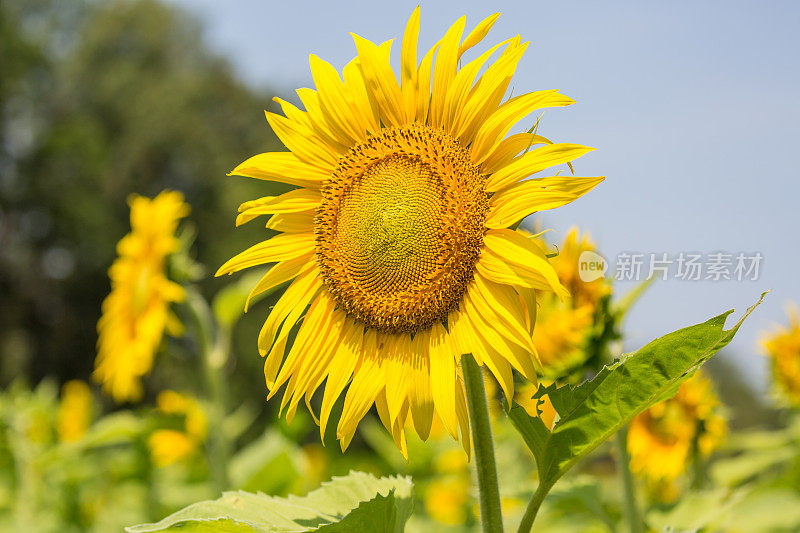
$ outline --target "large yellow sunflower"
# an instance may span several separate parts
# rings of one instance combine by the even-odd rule
[[[358,56],[345,66],[341,77],[332,65],[311,54],[311,69],[316,88],[296,91],[306,111],[276,97],[285,116],[266,112],[268,123],[290,151],[259,154],[240,164],[231,174],[287,183],[299,188],[276,197],[264,197],[241,205],[237,225],[268,214],[267,228],[281,232],[225,262],[216,275],[228,274],[259,264],[276,263],[253,290],[252,295],[293,279],[266,319],[258,341],[270,397],[285,385],[282,406],[290,420],[301,400],[307,401],[325,383],[318,421],[323,435],[335,401],[348,388],[336,433],[343,449],[350,443],[359,421],[373,405],[404,454],[407,418],[422,439],[428,436],[434,411],[450,434],[469,449],[469,425],[459,361],[461,354],[471,353],[496,376],[507,398],[513,395],[512,369],[535,381],[537,361],[531,335],[535,306],[534,289],[567,294],[543,252],[526,236],[510,228],[531,213],[564,205],[594,188],[603,177],[552,176],[526,180],[531,174],[571,161],[593,149],[581,145],[554,143],[532,132],[506,136],[514,124],[535,110],[574,103],[556,90],[536,91],[504,100],[513,73],[528,45],[518,36],[503,41],[468,62],[462,56],[483,39],[499,15],[491,15],[463,38],[466,18],[461,17],[417,63],[418,7],[407,24],[402,44],[399,82],[390,65],[391,40],[379,45],[353,34]],[[287,349],[290,333],[297,331],[293,344]]]
[[[166,278],[166,258],[180,247],[175,234],[180,219],[188,215],[190,207],[184,202],[182,193],[166,190],[153,199],[134,195],[129,199],[130,209],[131,232],[121,239],[117,246],[118,256],[109,270],[112,290],[102,303],[102,315],[98,323],[98,349],[93,377],[118,402],[137,400],[142,396],[141,378],[151,371],[155,354],[165,331],[174,335],[181,331],[181,325],[170,309],[170,304],[185,299],[184,288]]]

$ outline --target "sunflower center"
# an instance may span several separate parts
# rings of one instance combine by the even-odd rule
[[[315,222],[318,261],[327,287],[341,307],[352,317],[376,329],[392,332],[415,332],[443,319],[460,301],[472,276],[483,241],[483,231],[488,205],[484,177],[471,162],[468,152],[443,131],[416,124],[386,129],[353,148],[343,156],[323,191],[323,198]]]

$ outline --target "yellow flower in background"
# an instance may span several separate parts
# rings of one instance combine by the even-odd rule
[[[71,442],[78,441],[86,432],[91,422],[92,412],[92,396],[88,385],[80,380],[72,380],[63,385],[61,391],[61,399],[58,410],[56,426],[59,440],[63,442]]]
[[[292,184],[299,188],[276,197],[265,197],[242,204],[237,225],[267,214],[267,227],[281,233],[246,250],[223,265],[216,275],[230,274],[259,264],[276,263],[252,291],[252,296],[293,279],[266,319],[258,341],[270,397],[286,386],[281,406],[291,420],[300,401],[309,399],[325,383],[319,420],[323,435],[336,398],[346,394],[336,435],[345,449],[359,424],[373,404],[404,455],[407,418],[422,439],[427,439],[435,412],[450,435],[469,449],[469,429],[463,382],[459,374],[460,354],[471,353],[495,375],[508,399],[513,396],[513,369],[533,382],[538,364],[531,338],[534,289],[568,294],[545,255],[530,238],[509,228],[533,212],[562,206],[594,188],[603,177],[553,176],[526,180],[534,173],[574,160],[592,149],[574,144],[556,144],[532,132],[506,136],[514,124],[536,110],[574,103],[553,89],[522,94],[503,102],[512,76],[529,43],[513,36],[469,61],[463,55],[485,37],[499,15],[489,17],[464,37],[465,17],[460,18],[418,64],[419,7],[408,21],[402,43],[400,81],[391,70],[390,41],[378,45],[353,34],[358,56],[344,67],[342,77],[331,65],[312,54],[310,67],[317,89],[298,89],[305,111],[277,98],[285,116],[267,112],[268,123],[290,151],[257,155],[239,165],[232,174]],[[302,320],[293,345],[288,347],[289,332]],[[495,51],[497,59],[479,75]]]
[[[587,355],[584,344],[593,326],[594,310],[587,305],[576,308],[572,308],[568,303],[557,301],[542,302],[537,314],[533,337],[543,368],[543,374],[551,378],[563,377],[569,370],[579,365],[586,359]]]
[[[179,192],[165,191],[152,200],[135,194],[129,198],[130,210],[131,232],[121,239],[117,246],[118,257],[110,267],[111,292],[102,303],[102,315],[98,323],[98,350],[93,377],[118,402],[137,400],[142,396],[141,378],[151,371],[155,354],[165,332],[174,335],[180,334],[182,326],[170,309],[170,303],[182,301],[185,296],[183,288],[166,277],[166,258],[180,247],[175,234],[180,219],[188,215],[190,209]]]
[[[153,432],[148,439],[148,443],[153,461],[156,466],[163,467],[189,457],[201,446],[207,435],[207,420],[205,415],[197,401],[190,397],[174,391],[169,390],[160,392],[156,401],[158,411],[165,415],[183,417],[183,430],[169,429],[160,429]]]
[[[762,343],[763,348],[770,361],[773,380],[779,393],[783,395],[793,406],[800,407],[800,319],[797,306],[793,304],[787,307],[788,326],[784,327],[779,327],[763,336]]]
[[[543,368],[544,375],[552,379],[560,378],[585,361],[588,355],[585,349],[585,342],[594,327],[595,312],[602,298],[611,292],[610,283],[604,277],[588,282],[583,281],[579,274],[579,262],[581,254],[586,251],[595,251],[596,247],[587,233],[581,236],[578,229],[573,227],[558,250],[558,255],[552,258],[551,262],[561,280],[570,292],[570,297],[564,300],[556,298],[551,294],[543,295],[540,300],[533,337]],[[540,246],[546,250],[545,244],[540,240]]]
[[[574,307],[588,306],[593,310],[597,307],[601,299],[611,292],[611,287],[607,279],[603,277],[587,282],[582,280],[579,273],[579,267],[580,257],[583,252],[596,252],[597,248],[588,233],[580,234],[578,227],[572,227],[558,251],[558,255],[552,258],[552,263],[561,281],[569,290]]]
[[[445,525],[456,525],[463,524],[468,516],[469,488],[469,478],[455,477],[446,477],[448,478],[434,480],[425,488],[424,503],[427,514],[434,520]]]
[[[647,481],[648,486],[654,494],[664,500],[674,499],[678,492],[673,482],[687,470],[695,451],[704,456],[711,454],[722,442],[727,432],[727,423],[720,411],[720,404],[710,380],[698,371],[695,376],[683,383],[675,397],[655,405],[633,419],[629,427],[627,443],[630,459],[631,472]]]
[[[546,427],[551,430],[557,420],[558,415],[547,394],[544,394],[539,400],[533,397],[537,390],[536,386],[528,384],[521,386],[515,396],[515,402],[525,409],[529,416],[540,418]]]

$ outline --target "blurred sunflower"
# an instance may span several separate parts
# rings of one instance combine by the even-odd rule
[[[634,474],[644,479],[652,494],[663,501],[673,500],[677,495],[675,480],[686,471],[696,452],[700,456],[707,456],[720,446],[727,432],[727,423],[720,411],[720,404],[711,381],[698,371],[693,377],[682,384],[676,396],[653,406],[633,419],[629,427],[627,443],[631,470]]]
[[[525,384],[520,387],[514,399],[517,404],[524,408],[528,415],[532,417],[539,417],[542,421],[546,428],[551,430],[557,420],[558,414],[555,409],[547,394],[545,394],[540,398],[533,398],[538,388],[530,384]]]
[[[141,378],[151,371],[155,354],[165,332],[175,336],[181,333],[182,326],[170,309],[170,303],[182,301],[185,296],[183,288],[166,277],[166,258],[180,247],[175,234],[180,219],[188,215],[190,207],[184,202],[182,193],[165,190],[153,199],[132,195],[129,200],[131,232],[121,239],[117,246],[118,257],[110,267],[111,292],[102,303],[102,315],[98,323],[98,349],[93,377],[118,403],[140,399],[142,395]]]
[[[783,395],[793,406],[800,407],[800,319],[796,305],[791,305],[787,307],[788,326],[777,328],[771,332],[765,334],[761,342],[764,350],[770,361],[773,379],[779,394]]]
[[[161,414],[182,419],[182,429],[158,429],[151,434],[148,440],[148,444],[153,462],[156,466],[163,467],[188,457],[198,450],[207,436],[207,420],[205,415],[197,401],[189,396],[170,390],[160,392],[156,400],[157,409]]]
[[[559,253],[550,260],[560,279],[571,295],[565,299],[556,298],[552,293],[543,294],[540,301],[533,338],[543,366],[543,374],[551,379],[562,378],[583,363],[589,355],[585,348],[585,344],[594,327],[595,314],[603,298],[611,292],[610,283],[603,277],[587,283],[579,277],[579,260],[583,252],[597,250],[588,233],[581,236],[578,229],[573,226],[559,249]],[[544,243],[540,240],[542,250],[546,249]]]
[[[267,318],[258,340],[270,398],[285,384],[281,409],[287,408],[286,419],[325,382],[319,421],[323,435],[334,403],[349,384],[336,433],[343,449],[348,446],[360,421],[373,404],[404,455],[406,419],[423,440],[428,436],[434,411],[452,437],[469,449],[468,417],[458,357],[470,352],[496,376],[507,398],[513,396],[512,368],[535,381],[537,361],[531,335],[535,301],[533,289],[568,294],[546,257],[531,239],[509,228],[531,213],[564,205],[594,188],[604,178],[555,176],[526,180],[528,176],[558,164],[567,163],[593,149],[574,144],[556,144],[531,132],[505,137],[514,124],[535,110],[574,103],[554,90],[531,92],[503,101],[513,73],[528,45],[518,36],[501,42],[459,68],[464,53],[482,40],[500,15],[489,16],[464,38],[465,18],[459,18],[418,64],[419,7],[408,21],[402,43],[400,81],[390,66],[391,41],[378,45],[353,34],[358,56],[344,67],[342,78],[331,65],[312,54],[311,71],[318,90],[298,89],[305,111],[277,98],[285,116],[267,112],[270,126],[290,151],[260,154],[235,167],[233,174],[286,183],[299,187],[283,195],[246,202],[239,208],[238,225],[268,214],[267,228],[283,232],[246,250],[223,265],[216,275],[230,274],[259,264],[276,263],[252,291],[253,295],[293,279]],[[289,336],[303,316],[292,347],[287,350]],[[493,53],[500,55],[479,74]]]
[[[63,442],[71,442],[78,441],[86,432],[91,422],[92,412],[92,396],[89,387],[83,380],[72,380],[63,385],[61,391],[61,398],[58,410],[56,427],[59,439]]]

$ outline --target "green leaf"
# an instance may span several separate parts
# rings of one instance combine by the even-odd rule
[[[764,294],[729,331],[723,329],[727,318],[733,311],[729,311],[700,324],[682,329],[659,338],[633,353],[624,355],[614,363],[603,368],[594,378],[575,387],[540,386],[534,397],[540,398],[546,393],[559,416],[551,432],[537,416],[531,418],[521,406],[514,404],[509,411],[509,416],[536,458],[540,482],[543,487],[549,487],[579,460],[605,441],[638,414],[649,407],[676,394],[681,383],[691,377],[702,364],[731,341],[743,321],[763,299]]]
[[[352,531],[401,532],[412,510],[412,484],[409,477],[390,477],[378,478],[362,472],[351,472],[348,476],[336,478],[304,497],[275,498],[260,493],[256,494],[241,491],[227,492],[218,500],[197,503],[175,513],[155,524],[145,524],[127,528],[128,533],[139,533],[178,530],[185,532],[293,532],[316,531],[324,533],[348,532]]]

